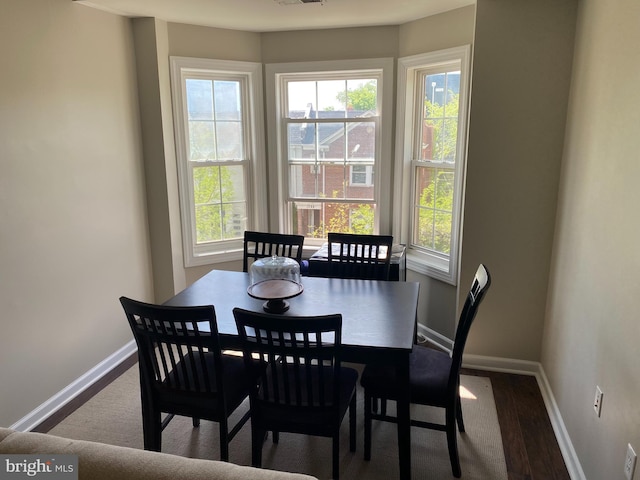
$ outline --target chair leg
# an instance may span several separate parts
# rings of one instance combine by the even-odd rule
[[[371,458],[371,440],[372,418],[373,399],[369,393],[365,389],[364,414],[364,457],[365,461],[369,461]]]
[[[222,419],[219,423],[220,453],[220,458],[222,461],[229,462],[229,446],[228,425],[226,419]]]
[[[333,480],[339,480],[339,433],[335,433],[333,437],[332,442],[332,476]]]
[[[161,437],[162,433],[161,420],[161,412],[150,405],[149,402],[144,402],[142,411],[143,421],[143,441],[145,450],[161,452]]]
[[[252,466],[259,468],[261,467],[262,451],[264,439],[265,439],[266,431],[255,428],[252,424],[252,431],[251,435],[252,439]]]
[[[350,435],[350,452],[356,452],[356,418],[357,414],[356,407],[356,393],[354,390],[353,396],[350,403],[349,410]]]
[[[459,396],[458,395],[456,401],[457,403],[456,414],[459,432],[463,433],[465,430],[463,418],[461,405],[461,401]]]
[[[450,460],[453,476],[457,478],[461,478],[461,471],[457,446],[456,414],[456,409],[446,408],[446,434]]]
[[[196,428],[200,426],[200,419],[196,417],[193,417],[192,420],[192,424],[194,428]]]
[[[276,444],[280,443],[279,442],[279,432],[277,431],[273,431],[272,434],[273,443]]]

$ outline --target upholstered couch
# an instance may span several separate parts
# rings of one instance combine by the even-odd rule
[[[46,434],[18,432],[0,427],[0,454],[69,454],[78,455],[78,471],[80,480],[220,480],[315,480],[310,476],[255,468],[217,461],[193,459],[172,455],[86,441],[67,439]]]

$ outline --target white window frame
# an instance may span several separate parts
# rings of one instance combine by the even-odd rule
[[[469,105],[471,46],[465,45],[439,51],[400,58],[398,62],[398,94],[396,124],[396,150],[394,198],[394,204],[401,206],[400,214],[395,216],[393,230],[395,235],[400,237],[407,246],[407,268],[455,286],[459,277],[461,232],[462,228],[464,189],[464,180],[466,169]],[[411,246],[414,212],[414,176],[417,166],[413,159],[416,134],[414,129],[421,125],[420,119],[422,96],[417,93],[417,75],[426,69],[458,60],[461,64],[459,104],[458,133],[454,174],[454,188],[453,211],[450,252],[448,256]]]
[[[379,109],[378,114],[380,125],[376,143],[377,161],[375,167],[374,203],[376,204],[376,221],[374,233],[391,232],[391,177],[393,169],[392,159],[393,87],[394,78],[393,71],[394,58],[366,59],[268,64],[265,67],[266,76],[267,108],[268,157],[269,170],[277,173],[277,179],[270,179],[270,184],[277,187],[270,190],[270,208],[271,230],[289,233],[288,188],[288,166],[286,160],[286,131],[283,127],[283,118],[285,111],[284,100],[282,90],[284,82],[296,74],[318,73],[320,77],[332,71],[339,74],[353,72],[365,76],[374,72],[378,75]],[[305,245],[321,245],[323,239],[307,239]]]
[[[266,229],[267,204],[264,129],[262,64],[253,62],[231,61],[171,56],[170,61],[172,96],[179,188],[184,265],[190,267],[242,259],[243,245],[243,238],[210,242],[198,245],[196,241],[195,211],[192,176],[189,161],[189,151],[185,80],[195,75],[212,78],[232,76],[241,80],[243,104],[243,120],[245,159],[243,163],[245,170],[244,186],[246,198],[247,212],[246,224],[248,229]]]

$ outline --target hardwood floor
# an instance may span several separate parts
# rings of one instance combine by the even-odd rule
[[[508,476],[508,480],[570,480],[570,478],[548,416],[536,379],[532,376],[466,369],[462,369],[462,373],[487,377],[491,379],[502,437]]]
[[[477,370],[463,369],[463,374],[490,377],[493,386],[493,390],[502,436],[508,475],[508,480],[571,480],[569,476],[556,439],[535,377],[529,376]],[[136,357],[132,356],[115,369],[52,416],[37,426],[33,431],[45,433],[51,429],[136,362]]]

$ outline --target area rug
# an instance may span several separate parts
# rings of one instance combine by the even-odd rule
[[[134,365],[51,430],[50,434],[71,438],[143,449],[138,366]],[[463,480],[506,480],[507,476],[501,436],[490,379],[485,377],[462,375],[461,380],[462,404],[466,433],[458,435],[458,444]],[[342,479],[390,480],[399,476],[396,424],[374,421],[373,427],[372,460],[363,461],[363,391],[358,390],[357,452],[349,452],[347,417],[343,423],[340,453],[340,470]],[[276,470],[305,473],[324,479],[331,478],[331,439],[281,433],[279,444],[273,444],[269,436],[263,448],[263,467]],[[162,434],[162,452],[194,458],[219,459],[218,424],[202,420],[200,428],[193,428],[190,418],[175,417]],[[452,479],[445,433],[412,427],[411,435],[412,475],[413,479]],[[230,462],[242,465],[251,465],[250,425],[246,424],[230,444]],[[443,422],[443,410],[412,405],[412,417]],[[249,405],[247,400],[231,418],[232,423]]]

